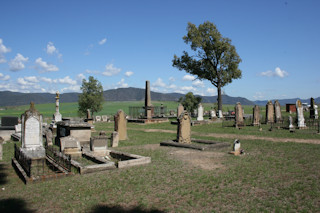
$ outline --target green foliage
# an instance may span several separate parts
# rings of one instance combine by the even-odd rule
[[[190,92],[186,94],[184,98],[180,98],[179,101],[184,107],[187,111],[192,113],[194,109],[197,109],[198,105],[201,101],[201,97],[198,97],[194,96],[192,92]]]
[[[218,105],[219,110],[222,109],[222,101],[221,88],[229,83],[231,83],[233,79],[241,78],[241,71],[238,66],[241,60],[236,51],[235,47],[231,44],[231,40],[222,36],[213,23],[207,21],[197,27],[193,23],[188,23],[188,28],[187,26],[188,34],[182,38],[186,44],[190,44],[191,48],[195,52],[195,56],[190,56],[188,52],[184,51],[182,56],[180,58],[174,55],[173,66],[178,68],[180,70],[184,70],[189,73],[196,76],[201,80],[209,80],[218,90]]]
[[[85,115],[87,111],[89,108],[92,114],[92,115],[96,112],[97,112],[101,111],[103,107],[102,106],[104,100],[103,93],[103,88],[100,82],[92,76],[89,76],[89,80],[88,82],[84,79],[83,79],[81,88],[82,92],[83,93],[79,95],[78,105],[79,103],[78,111],[80,115]]]

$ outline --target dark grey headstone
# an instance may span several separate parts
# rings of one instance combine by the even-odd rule
[[[1,117],[1,126],[13,126],[13,127],[18,124],[18,117],[10,116],[5,116]]]

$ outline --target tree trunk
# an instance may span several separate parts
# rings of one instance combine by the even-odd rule
[[[222,117],[222,100],[221,87],[221,83],[218,83],[218,88],[217,86],[218,94],[218,99],[217,97],[218,105],[218,109],[219,117]]]

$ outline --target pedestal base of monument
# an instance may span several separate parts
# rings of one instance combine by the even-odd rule
[[[169,122],[169,119],[167,118],[160,117],[158,118],[135,118],[137,119],[131,118],[127,119],[128,122],[135,123],[149,124],[154,123],[158,123]]]
[[[159,144],[162,146],[170,146],[183,148],[187,148],[194,149],[202,151],[215,150],[220,148],[229,147],[230,147],[230,144],[225,142],[217,142],[209,140],[193,139],[191,139],[191,143],[179,143],[176,141],[172,140],[164,141]]]

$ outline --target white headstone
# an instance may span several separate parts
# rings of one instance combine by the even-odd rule
[[[218,112],[218,116],[219,118],[223,118],[223,115],[222,110],[219,110]]]
[[[204,120],[203,115],[203,107],[201,103],[200,103],[198,107],[198,115],[197,120],[199,121],[203,121]]]
[[[318,106],[316,105],[314,105],[315,115],[315,119],[318,119]]]
[[[289,130],[293,130],[294,129],[293,120],[291,116],[289,116]]]
[[[303,111],[303,107],[301,102],[302,101],[298,100],[296,102],[297,113],[298,127],[299,128],[304,128],[306,127],[305,122]]]
[[[106,115],[102,115],[102,120],[103,122],[107,122],[108,120],[108,116]]]
[[[210,110],[210,117],[212,118],[216,118],[216,112],[213,108],[213,110]]]
[[[99,122],[101,121],[101,116],[96,116],[96,121]]]

